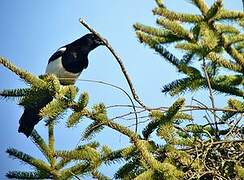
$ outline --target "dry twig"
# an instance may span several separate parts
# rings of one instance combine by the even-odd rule
[[[120,66],[121,69],[126,79],[132,94],[136,102],[146,109],[150,109],[139,99],[139,97],[136,92],[131,80],[126,70],[122,60],[112,47],[106,39],[102,37],[99,33],[89,26],[84,20],[80,19],[80,23],[85,27],[91,32],[98,36],[104,43],[105,45],[109,50],[115,58]]]
[[[217,139],[219,139],[219,132],[218,128],[217,117],[215,109],[215,104],[213,95],[212,90],[210,79],[206,68],[205,59],[203,59],[203,68],[205,76],[206,77],[209,91],[209,95],[213,110],[213,114],[215,126],[215,134]]]
[[[139,98],[138,95],[137,95],[132,83],[128,74],[122,61],[122,60],[109,43],[106,39],[102,37],[99,33],[89,26],[84,20],[80,19],[80,23],[85,27],[91,32],[98,36],[104,43],[107,48],[108,48],[115,58],[120,66],[121,69],[126,79],[128,84],[133,97],[135,101],[139,103],[140,105],[146,109],[148,109],[144,104]],[[136,111],[134,103],[132,101],[133,109],[135,111],[136,113]],[[138,122],[137,114],[135,113],[136,121],[136,125]],[[137,125],[135,128],[135,132],[137,132]]]

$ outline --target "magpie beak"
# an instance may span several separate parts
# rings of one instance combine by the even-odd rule
[[[97,47],[101,45],[105,45],[103,41],[99,37],[94,34],[90,33],[91,34],[87,34],[71,43],[61,47],[50,57],[46,70],[46,73],[51,73],[56,75],[60,80],[60,84],[65,85],[74,84],[77,79],[83,70],[88,67],[88,54]],[[30,136],[35,126],[41,119],[38,112],[50,102],[54,99],[50,96],[44,98],[39,102],[35,103],[33,106],[25,108],[24,112],[19,121],[19,127],[18,132],[24,133],[28,137]]]

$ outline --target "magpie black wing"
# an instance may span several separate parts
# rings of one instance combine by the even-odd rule
[[[62,56],[62,63],[65,69],[70,72],[75,73],[80,73],[83,69],[87,68],[88,64],[88,62],[87,55],[84,55],[76,51],[77,50],[68,49],[67,52],[66,50]]]
[[[66,51],[66,47],[62,47],[59,49],[49,58],[48,63],[49,63],[59,58],[64,55],[65,51]]]

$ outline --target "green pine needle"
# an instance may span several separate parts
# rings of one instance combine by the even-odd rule
[[[73,127],[79,123],[80,123],[83,117],[83,113],[81,112],[73,112],[69,117],[66,123],[66,125],[68,128]]]
[[[184,38],[183,39],[191,41],[193,38],[193,34],[187,30],[177,22],[176,21],[172,21],[168,19],[164,18],[158,18],[157,21],[158,24],[162,26],[167,30],[171,31],[174,35],[180,38]]]
[[[82,135],[82,139],[86,140],[91,139],[97,134],[103,130],[104,128],[103,124],[95,121],[89,125],[85,130]]]
[[[30,137],[31,137],[31,138],[33,142],[39,149],[50,163],[51,161],[51,151],[44,140],[38,133],[36,130],[33,130],[33,131]]]
[[[42,170],[47,172],[51,172],[51,167],[43,161],[35,158],[27,154],[17,150],[18,149],[10,148],[5,151],[8,153],[10,157],[16,158],[34,167],[39,170]]]
[[[207,13],[209,9],[209,8],[206,2],[204,1],[206,0],[190,0],[194,5],[198,7],[201,12],[202,12],[205,17]]]
[[[158,7],[153,10],[154,15],[159,15],[164,17],[170,20],[185,22],[186,22],[190,23],[188,22],[194,23],[202,21],[204,18],[204,17],[200,15],[196,15],[184,13],[177,13],[173,11],[171,11],[167,10],[169,9],[163,8]]]
[[[49,179],[53,178],[52,176],[47,174],[44,172],[32,172],[16,171],[9,171],[6,175],[7,178],[12,179],[34,179],[32,180],[41,179]]]
[[[39,115],[44,118],[44,117],[46,118],[50,118],[52,119],[58,116],[65,111],[65,110],[68,106],[67,102],[62,99],[57,99],[55,98],[43,108],[40,111]]]

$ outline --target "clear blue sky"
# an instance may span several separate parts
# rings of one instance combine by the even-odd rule
[[[39,75],[44,73],[48,59],[52,53],[61,46],[74,40],[87,33],[86,29],[80,25],[78,19],[82,18],[105,37],[106,37],[121,56],[134,84],[138,94],[148,106],[159,106],[171,104],[174,98],[163,95],[160,91],[161,86],[174,79],[179,77],[174,68],[165,62],[149,48],[139,43],[132,27],[133,23],[140,22],[151,25],[155,25],[155,18],[150,11],[156,6],[154,0],[102,0],[98,1],[92,0],[88,1],[74,0],[44,0],[40,1],[26,0],[1,0],[0,5],[1,9],[0,14],[0,20],[1,24],[0,33],[0,55],[8,58],[16,65],[29,71],[34,74]],[[0,179],[4,179],[4,174],[9,170],[17,170],[29,168],[26,166],[20,166],[20,163],[7,157],[5,150],[9,147],[14,147],[32,155],[33,156],[42,158],[42,156],[36,147],[23,135],[17,133],[19,116],[20,117],[23,110],[16,103],[10,100],[6,101],[0,100],[1,125],[0,148]],[[88,69],[83,72],[81,76],[82,79],[102,80],[122,87],[128,89],[126,82],[117,64],[108,50],[103,47],[99,47],[89,55],[90,63]],[[96,84],[91,84],[83,82],[78,82],[77,85],[81,91],[86,91],[90,94],[91,100],[89,106],[95,103],[103,102],[107,105],[118,104],[128,104],[129,102],[122,93],[108,87]],[[81,125],[73,129],[64,128],[65,118],[58,125],[58,130],[55,135],[57,139],[57,148],[69,148],[75,146],[80,136],[82,128],[90,122],[87,120]],[[26,87],[25,84],[14,75],[2,67],[0,67],[0,89]],[[117,134],[113,134],[111,130],[106,130],[96,139],[103,140],[101,144],[108,144],[115,148],[122,147],[127,141],[126,139]],[[196,11],[188,0],[183,1],[175,0],[165,0],[170,8],[179,11]],[[241,10],[241,0],[226,0],[226,7],[237,10]],[[46,129],[43,123],[39,123],[37,129],[42,135],[46,136]],[[116,110],[109,115],[112,117],[124,111]],[[111,174],[113,170],[104,169],[107,174]],[[210,0],[207,2],[214,2]]]

